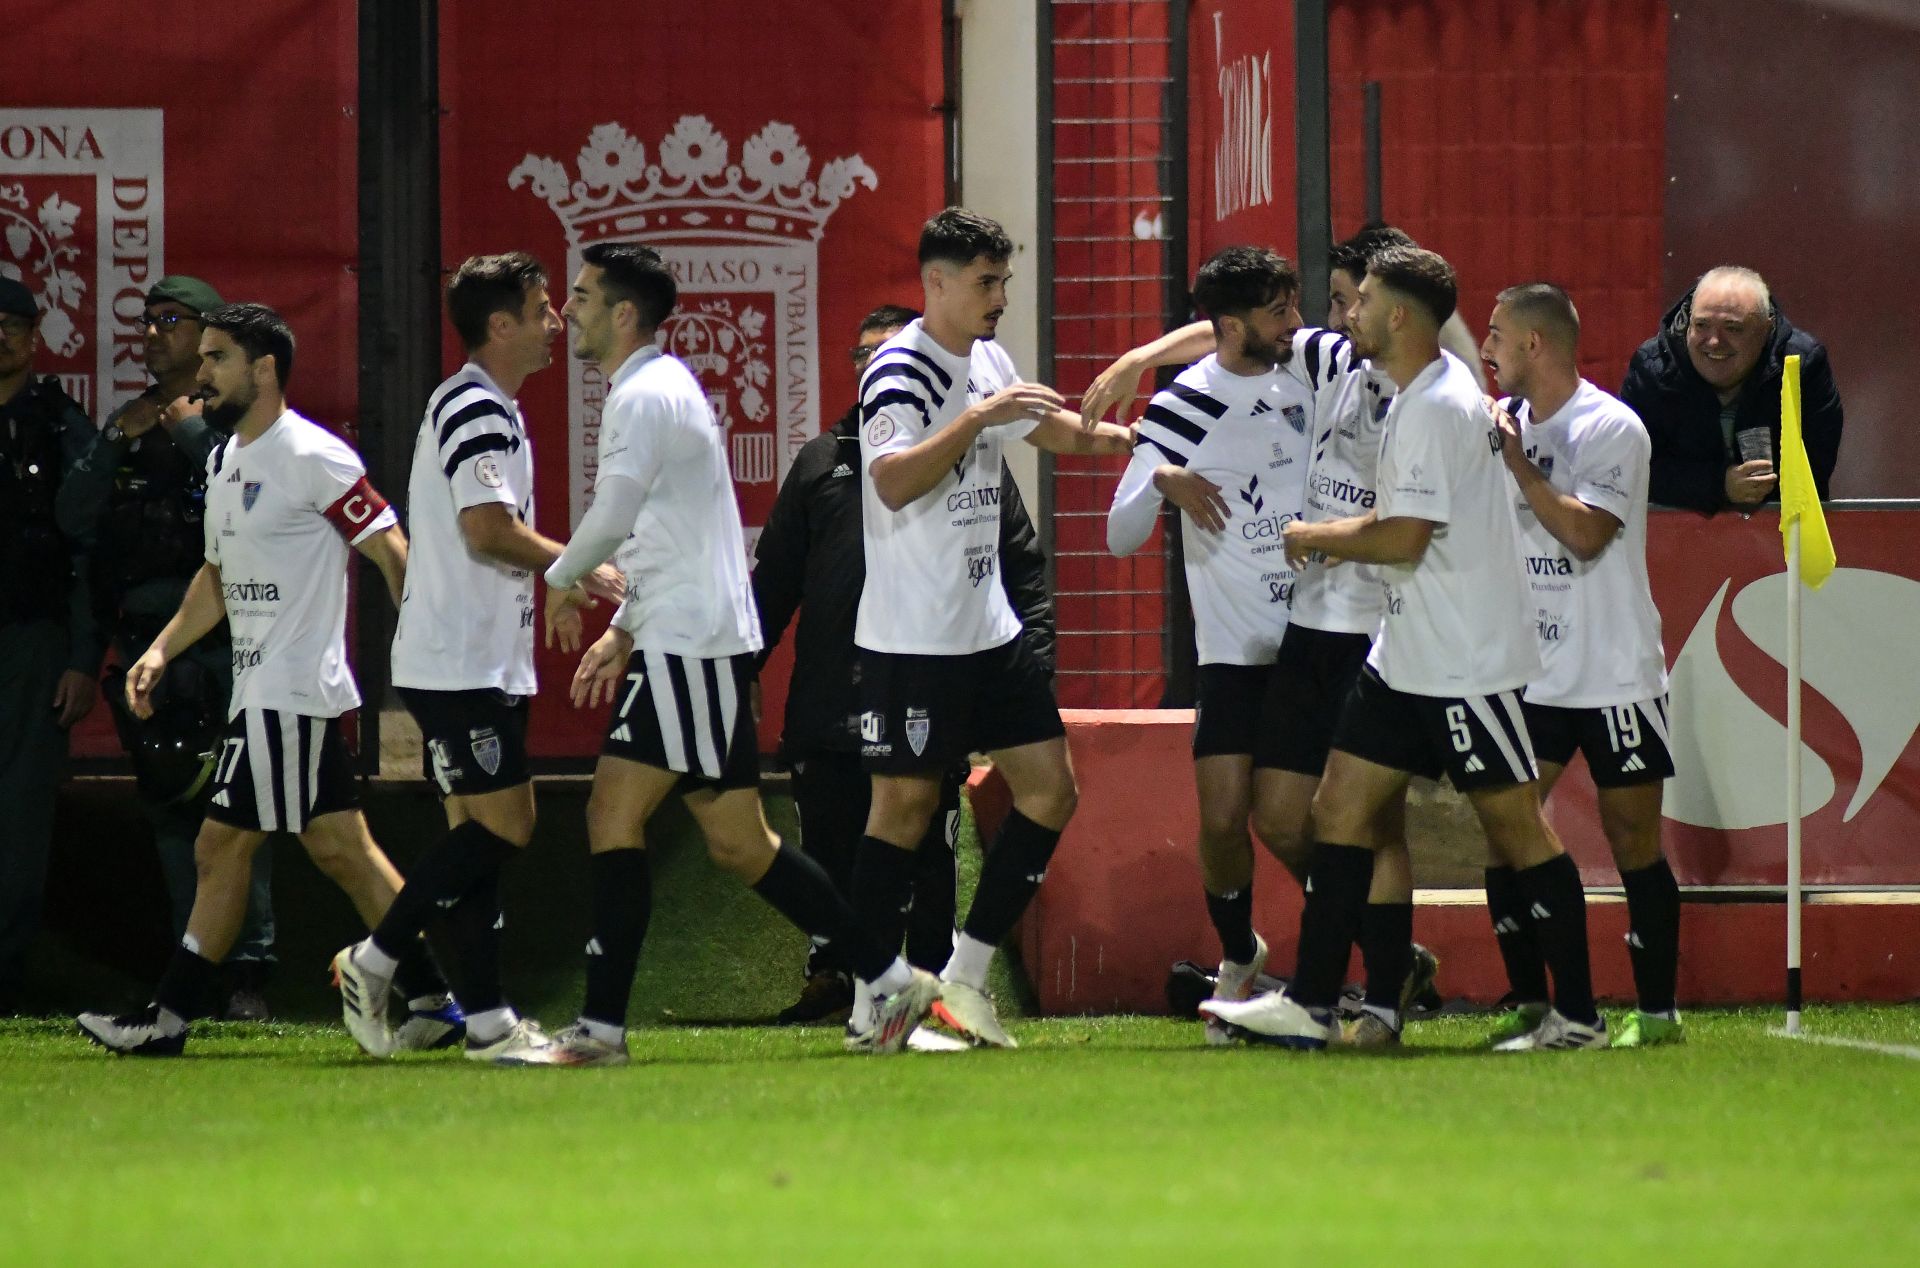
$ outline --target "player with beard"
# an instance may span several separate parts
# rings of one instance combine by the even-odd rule
[[[500,979],[500,873],[507,862],[527,847],[536,817],[526,746],[527,713],[534,690],[534,574],[559,558],[563,547],[534,528],[534,472],[531,446],[515,396],[528,376],[548,366],[562,324],[550,304],[546,272],[533,256],[515,252],[467,259],[447,289],[447,309],[469,359],[431,395],[419,430],[409,484],[410,559],[392,655],[392,681],[421,728],[425,762],[442,795],[449,831],[421,854],[400,894],[368,938],[340,952],[334,963],[347,1028],[370,1055],[387,1056],[393,1044],[386,1009],[388,986],[400,960],[433,918],[446,917],[467,1022],[465,1053],[469,1059],[505,1065],[549,1064],[555,1054],[547,1034],[505,1002]],[[614,603],[624,596],[619,572],[604,565],[586,578],[591,593]]]
[[[1268,747],[1272,766],[1255,770],[1254,832],[1297,880],[1305,883],[1311,843],[1309,817],[1343,703],[1366,657],[1381,620],[1381,589],[1373,568],[1310,557],[1295,579],[1286,630],[1275,662]],[[1383,420],[1397,385],[1353,353],[1343,327],[1349,304],[1341,298],[1365,275],[1367,252],[1398,230],[1364,231],[1333,250],[1330,306],[1335,329],[1295,329],[1284,368],[1313,393],[1312,450],[1302,519],[1321,522],[1365,514],[1375,505],[1375,476]],[[1416,1000],[1432,1005],[1439,959],[1413,939],[1412,875],[1406,844],[1403,796],[1387,802],[1372,829],[1376,866],[1360,938],[1366,975],[1362,1014],[1347,1028],[1340,1041],[1368,1047],[1396,1044],[1405,1015]],[[1200,322],[1123,355],[1096,380],[1082,402],[1092,416],[1130,398],[1147,369],[1202,355],[1216,344],[1211,324]]]
[[[1270,817],[1285,733],[1278,720],[1291,684],[1276,668],[1296,579],[1282,548],[1281,526],[1300,514],[1309,462],[1313,401],[1307,386],[1279,368],[1293,356],[1298,280],[1290,262],[1269,250],[1240,246],[1219,251],[1200,268],[1192,293],[1215,331],[1219,350],[1182,372],[1148,407],[1137,429],[1138,446],[1115,494],[1108,520],[1108,549],[1118,556],[1132,553],[1150,537],[1165,502],[1181,510],[1185,565],[1198,645],[1194,771],[1200,814],[1199,856],[1205,905],[1223,948],[1213,997],[1242,1000],[1265,964],[1267,949],[1252,924],[1253,855],[1248,820]],[[1229,1042],[1227,1028],[1209,1020],[1206,1038],[1213,1043]]]
[[[1500,293],[1482,352],[1507,398],[1498,417],[1504,458],[1521,495],[1518,508],[1544,671],[1526,687],[1524,710],[1540,763],[1543,800],[1577,753],[1584,755],[1597,789],[1599,817],[1625,888],[1629,917],[1627,940],[1638,1000],[1611,1046],[1634,1047],[1680,1042],[1684,1036],[1675,1006],[1680,909],[1678,886],[1660,846],[1663,782],[1675,772],[1667,737],[1666,663],[1645,560],[1651,440],[1632,409],[1578,375],[1579,314],[1558,286],[1533,282]],[[1494,1044],[1527,1039],[1547,1013],[1546,967],[1538,932],[1514,870],[1493,860],[1487,870],[1488,905],[1516,1006],[1492,1036]]]
[[[906,906],[915,873],[913,855],[938,804],[942,771],[974,751],[987,751],[1012,790],[1013,806],[985,862],[972,904],[941,978],[940,1019],[977,1044],[1014,1047],[985,988],[991,956],[1035,895],[1078,799],[1063,726],[1047,669],[1028,645],[999,580],[1000,506],[1004,445],[1019,439],[1054,452],[1124,454],[1133,446],[1129,431],[1103,423],[1086,429],[1050,388],[1021,382],[1008,355],[993,340],[1006,301],[1013,243],[998,223],[956,206],[933,216],[922,229],[918,254],[926,313],[884,344],[871,360],[861,383],[862,530],[868,571],[854,630],[861,653],[862,755],[873,778],[872,803],[856,861],[854,902],[876,931]],[[847,1042],[865,1044],[857,1000]]]
[[[1578,872],[1541,816],[1535,764],[1517,692],[1540,671],[1512,496],[1487,404],[1467,367],[1439,348],[1438,331],[1455,307],[1454,271],[1439,255],[1413,248],[1390,248],[1373,256],[1348,323],[1355,349],[1400,387],[1385,420],[1375,509],[1362,517],[1286,526],[1288,556],[1302,562],[1313,553],[1377,566],[1386,590],[1382,629],[1344,706],[1312,812],[1313,846],[1296,971],[1287,990],[1242,1003],[1207,1001],[1201,1009],[1256,1036],[1301,1049],[1325,1047],[1342,974],[1362,919],[1374,870],[1373,830],[1383,808],[1403,795],[1411,775],[1448,775],[1471,804],[1496,855],[1513,868],[1530,902],[1553,979],[1554,1002],[1525,1049],[1602,1048],[1607,1031],[1593,1004],[1586,943],[1585,903]]]
[[[579,1021],[554,1037],[563,1061],[584,1065],[618,1065],[629,1060],[624,1024],[652,900],[645,827],[668,797],[680,790],[717,864],[738,877],[803,932],[840,945],[856,975],[878,999],[875,1052],[897,1052],[934,1002],[938,983],[865,932],[815,860],[783,843],[766,823],[759,796],[757,742],[750,714],[750,686],[761,637],[748,576],[743,534],[719,425],[698,380],[684,363],[662,352],[654,340],[678,299],[674,278],[656,251],[632,243],[588,245],[564,313],[574,332],[573,355],[597,363],[607,382],[594,501],[562,555],[546,570],[548,638],[577,631],[586,575],[616,554],[630,585],[610,629],[583,654],[572,687],[575,706],[614,702],[588,808],[593,934],[588,946],[586,995]]]
[[[207,422],[232,433],[210,458],[205,520],[206,558],[173,618],[125,675],[128,705],[138,717],[151,714],[153,690],[170,660],[225,619],[230,627],[234,672],[228,727],[218,755],[207,816],[195,846],[199,880],[187,928],[146,1008],[129,1015],[81,1014],[78,1025],[91,1040],[118,1053],[167,1057],[183,1051],[189,1019],[203,1012],[245,915],[253,855],[272,831],[295,832],[320,870],[342,887],[369,928],[380,921],[400,887],[400,877],[367,830],[340,727],[339,716],[361,704],[344,650],[349,546],[376,562],[396,604],[400,603],[408,549],[393,512],[368,482],[359,456],[339,438],[286,407],[285,390],[293,368],[294,340],[283,318],[261,304],[233,304],[204,313],[197,380]],[[408,1047],[432,1046],[464,1028],[456,1007],[417,939],[396,975],[413,1014],[395,1042]]]

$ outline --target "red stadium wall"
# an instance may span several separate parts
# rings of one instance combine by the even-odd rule
[[[1661,283],[1668,5],[1662,0],[1336,0],[1329,8],[1329,53],[1333,214],[1336,236],[1349,234],[1366,218],[1363,84],[1381,82],[1383,217],[1450,259],[1460,278],[1460,313],[1481,334],[1498,290],[1518,282],[1547,279],[1567,287],[1582,312],[1582,373],[1608,389],[1617,388],[1632,350],[1654,330],[1667,300]]]
[[[442,268],[478,252],[526,248],[547,263],[563,293],[571,246],[598,237],[631,238],[664,247],[681,281],[682,305],[669,334],[674,350],[695,366],[729,433],[738,492],[750,534],[761,524],[794,449],[837,419],[853,400],[853,377],[846,359],[860,317],[880,303],[921,303],[915,255],[919,225],[944,201],[940,6],[900,6],[876,23],[871,3],[740,0],[650,11],[642,34],[633,5],[605,0],[569,5],[564,20],[529,22],[523,4],[463,1],[440,7]],[[592,477],[588,435],[597,435],[597,376],[570,381],[574,368],[561,360],[526,383],[521,399],[539,455],[538,519],[548,533],[563,536],[582,510]],[[571,676],[573,658],[542,651],[530,746],[543,757],[597,753],[603,716],[571,710],[559,686]],[[762,741],[769,749],[778,735],[789,662],[783,654],[766,675]],[[675,174],[692,170],[710,191],[737,179],[752,208],[729,194],[691,208]],[[776,175],[776,191],[757,201],[758,175]],[[448,336],[445,363],[456,365],[460,351]],[[829,185],[837,202],[819,213]]]
[[[147,378],[128,356],[142,337],[137,324],[146,287],[166,271],[201,275],[228,299],[267,302],[289,319],[299,345],[290,401],[303,413],[354,438],[357,409],[357,28],[354,4],[267,0],[241,6],[186,0],[131,23],[124,6],[99,0],[16,0],[7,6],[5,72],[0,75],[0,266],[41,292],[53,283],[61,299],[43,319],[42,371],[58,373],[100,422],[114,403],[143,390]],[[98,708],[75,731],[73,750],[82,757],[119,754],[105,708]]]

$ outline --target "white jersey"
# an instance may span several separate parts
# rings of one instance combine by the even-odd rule
[[[1538,422],[1523,402],[1516,412],[1525,451],[1557,490],[1620,520],[1621,530],[1593,561],[1581,562],[1543,527],[1522,495],[1515,494],[1544,672],[1527,686],[1526,699],[1541,704],[1572,708],[1624,705],[1664,695],[1667,684],[1659,614],[1652,597],[1646,564],[1646,522],[1651,442],[1646,430],[1629,406],[1583,379],[1570,399],[1550,418]]]
[[[1307,482],[1303,517],[1309,524],[1360,516],[1376,509],[1375,483],[1385,416],[1397,389],[1392,380],[1353,355],[1348,337],[1322,328],[1302,327],[1293,338],[1294,355],[1286,368],[1313,391],[1315,402],[1312,461]],[[1379,626],[1383,602],[1383,587],[1373,566],[1348,562],[1332,566],[1317,555],[1302,571],[1293,591],[1291,622],[1326,632],[1374,635]]]
[[[1419,563],[1378,566],[1385,589],[1385,613],[1368,661],[1390,687],[1403,692],[1438,697],[1487,695],[1518,688],[1537,676],[1540,667],[1511,479],[1496,448],[1497,434],[1476,378],[1458,358],[1444,352],[1395,397],[1387,415],[1377,478],[1376,515],[1382,520],[1408,516],[1435,524],[1428,547]]]
[[[392,681],[396,686],[443,691],[494,689],[521,697],[535,694],[533,572],[485,558],[471,550],[459,525],[461,510],[497,503],[530,527],[534,520],[532,455],[520,410],[477,364],[469,362],[439,387],[429,399],[416,442],[408,490],[409,555],[405,589],[392,650]]]
[[[685,364],[650,345],[636,351],[612,374],[602,412],[598,480],[621,476],[640,485],[644,499],[629,536],[612,561],[627,577],[627,597],[612,618],[643,650],[712,659],[760,650],[762,643],[757,610],[752,596],[742,527],[721,428],[698,381]]]
[[[229,707],[230,719],[246,709],[267,709],[320,718],[336,717],[359,706],[361,699],[347,661],[344,634],[347,608],[349,547],[397,523],[395,514],[365,482],[365,468],[356,452],[341,439],[289,409],[249,444],[230,437],[210,454],[204,523],[207,561],[219,569],[231,639],[234,682]]]
[[[1166,462],[1203,476],[1220,487],[1232,515],[1220,533],[1199,530],[1183,512],[1185,569],[1194,616],[1199,664],[1272,664],[1286,629],[1295,576],[1284,555],[1283,527],[1300,515],[1307,473],[1313,402],[1305,385],[1279,368],[1252,377],[1231,373],[1211,355],[1180,373],[1167,390],[1155,394],[1140,423],[1137,448],[1115,494],[1110,523],[1126,516],[1139,522],[1128,538],[1145,539],[1164,499],[1152,483],[1155,470]]]
[[[896,512],[882,503],[867,472],[879,457],[909,449],[953,421],[970,406],[1019,381],[1010,357],[993,341],[976,341],[968,358],[953,356],[926,334],[916,319],[878,349],[862,377],[860,443],[866,578],[858,610],[854,640],[861,649],[898,654],[963,655],[1003,645],[1019,635],[1022,628],[999,579],[1000,513],[1004,444],[1032,432],[1037,419],[989,427],[933,489]]]

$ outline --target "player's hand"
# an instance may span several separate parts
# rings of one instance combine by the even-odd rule
[[[1311,541],[1311,526],[1302,520],[1293,520],[1283,526],[1283,550],[1288,564],[1297,571],[1304,568],[1318,556],[1330,567],[1340,562],[1330,557],[1325,557]]]
[[[1500,453],[1510,470],[1517,470],[1516,464],[1528,462],[1517,422],[1510,413],[1488,397],[1488,406],[1500,446]]]
[[[583,634],[583,621],[580,611],[591,599],[583,585],[577,585],[563,589],[548,585],[544,609],[544,645],[550,649],[558,645],[562,651],[571,652],[579,648]]]
[[[126,438],[135,439],[145,434],[162,420],[162,412],[157,402],[147,395],[142,395],[133,399],[120,415],[115,424]]]
[[[169,433],[188,417],[199,417],[203,414],[204,401],[197,396],[182,395],[166,405],[160,412],[160,420]]]
[[[1164,464],[1156,470],[1153,481],[1155,487],[1167,501],[1185,513],[1197,527],[1206,532],[1216,534],[1222,532],[1232,514],[1218,484],[1189,470],[1170,464]]]
[[[1730,501],[1739,505],[1757,505],[1765,499],[1777,482],[1777,475],[1771,463],[1763,459],[1756,459],[1728,468],[1725,477],[1725,491]]]
[[[591,645],[582,656],[572,682],[570,696],[575,708],[594,708],[603,701],[611,703],[631,654],[632,644],[631,636],[617,627],[612,627]]]
[[[165,670],[166,660],[157,649],[150,647],[127,671],[124,681],[124,692],[127,705],[136,718],[143,720],[150,718],[153,712],[152,693]]]
[[[623,573],[608,562],[597,567],[580,583],[590,597],[585,606],[592,607],[595,600],[604,600],[617,606],[625,599],[626,581]]]
[[[756,677],[752,681],[750,685],[749,699],[751,716],[757,729],[761,723],[763,696],[760,680]]]
[[[97,698],[97,684],[92,677],[79,671],[70,669],[64,672],[58,680],[51,707],[57,711],[56,724],[62,729],[70,728],[90,712]]]
[[[1109,413],[1137,398],[1142,380],[1150,367],[1136,363],[1128,356],[1122,356],[1100,373],[1081,397],[1081,412],[1083,425],[1089,428]],[[1125,421],[1123,412],[1115,421]]]
[[[1064,409],[1064,399],[1050,387],[1039,384],[1020,382],[1003,389],[987,399],[979,407],[984,425],[988,427],[1041,419],[1056,409]]]

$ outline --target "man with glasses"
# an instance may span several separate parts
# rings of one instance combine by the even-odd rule
[[[201,316],[224,302],[212,286],[197,277],[174,275],[161,278],[146,294],[142,317],[141,363],[155,381],[146,391],[114,411],[62,487],[57,504],[61,527],[88,547],[93,608],[123,666],[137,660],[177,609],[202,562],[207,460],[227,434],[204,418],[194,379],[200,366]],[[194,843],[204,816],[205,759],[225,721],[232,676],[229,641],[222,625],[169,664],[152,719],[137,720],[127,709],[115,672],[105,694],[135,770],[141,808],[151,827],[167,888],[174,938],[184,935],[196,890]],[[271,1013],[261,991],[274,959],[270,851],[255,853],[245,924],[226,967],[221,1013],[226,1020],[266,1021]]]
[[[0,808],[0,1015],[17,1009],[26,954],[37,929],[51,839],[54,802],[69,729],[91,710],[101,649],[85,594],[85,568],[80,543],[60,530],[54,506],[64,477],[90,438],[92,426],[84,411],[51,376],[35,379],[32,366],[39,347],[40,302],[28,284],[0,276]]]
[[[857,403],[834,425],[798,452],[757,544],[753,585],[767,647],[759,658],[762,666],[798,610],[794,636],[795,657],[784,716],[781,751],[793,770],[792,789],[805,848],[844,892],[851,892],[855,853],[866,823],[872,783],[860,760],[858,654],[854,644],[855,617],[865,578],[859,463],[859,407]],[[937,972],[952,952],[956,840],[965,761],[946,772],[936,813],[915,854],[916,869],[909,910],[899,913],[908,963]],[[1021,622],[1026,643],[1051,673],[1056,626],[1045,584],[1045,559],[1011,473],[1003,478],[1001,498],[1001,581]],[[779,1020],[798,1024],[846,1016],[855,998],[851,975],[832,947],[816,944],[808,958],[806,986]],[[851,356],[856,377],[862,376],[874,352],[921,314],[904,306],[883,305],[863,319]],[[899,928],[875,931],[899,942]],[[909,1039],[917,1046],[928,1042],[922,1030]]]

